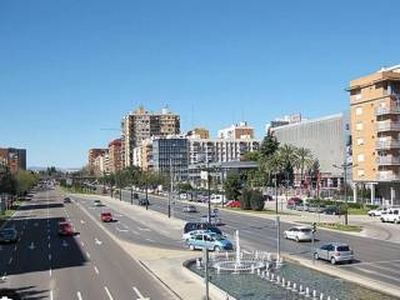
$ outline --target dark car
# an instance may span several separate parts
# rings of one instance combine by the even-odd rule
[[[72,226],[69,222],[65,221],[62,221],[58,223],[58,234],[61,236],[70,236],[74,235],[74,232]]]
[[[203,222],[187,222],[184,227],[184,233],[190,232],[190,231],[202,229],[205,230],[209,230],[221,235],[222,235],[222,231],[218,228],[207,223]]]
[[[100,217],[101,219],[101,221],[106,222],[112,222],[113,220],[113,218],[111,212],[102,212]]]
[[[2,228],[4,229],[0,230],[0,242],[3,243],[14,243],[18,241],[18,233],[16,229],[14,228]]]
[[[143,206],[150,205],[149,200],[144,198],[142,200],[141,198],[138,202],[138,205]]]
[[[70,198],[69,197],[65,197],[63,201],[63,203],[71,203],[72,202]]]
[[[324,214],[335,215],[339,215],[341,214],[340,209],[338,206],[327,206],[323,211]]]
[[[303,203],[303,200],[301,198],[295,197],[293,197],[287,200],[287,208],[290,209],[295,209],[296,207],[297,206]]]

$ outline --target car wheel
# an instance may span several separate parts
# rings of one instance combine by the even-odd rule
[[[218,246],[215,246],[214,249],[215,252],[218,252],[222,249]]]
[[[284,233],[284,238],[287,239],[288,239],[288,237],[286,233]]]
[[[196,250],[195,249],[194,245],[190,244],[192,245],[189,245],[189,249],[192,251]]]
[[[332,265],[335,265],[336,263],[336,259],[333,257],[331,257],[330,261]]]
[[[319,254],[318,253],[314,253],[314,258],[315,260],[319,260]]]
[[[348,263],[351,264],[353,263],[353,260],[349,260]]]
[[[300,241],[298,236],[296,236],[295,241],[298,242]]]

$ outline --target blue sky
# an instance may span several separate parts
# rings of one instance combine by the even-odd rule
[[[257,137],[262,138],[265,123],[284,114],[300,113],[309,119],[348,110],[348,96],[344,90],[351,79],[374,72],[382,67],[400,63],[400,47],[398,17],[400,2],[393,0],[380,3],[369,1],[257,1],[214,0],[106,1],[65,0],[61,1],[23,1],[3,0],[0,4],[0,146],[22,147],[28,149],[28,166],[82,167],[86,162],[88,148],[106,146],[108,141],[119,136],[119,132],[101,128],[120,128],[121,117],[142,103],[150,111],[159,110],[165,105],[181,116],[181,126],[183,130],[205,125],[215,137],[218,130],[244,119],[255,128]]]

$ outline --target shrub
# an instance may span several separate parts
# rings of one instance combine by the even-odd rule
[[[253,190],[251,193],[250,203],[251,207],[251,209],[256,211],[260,211],[264,209],[264,203],[263,196],[261,192],[256,190]]]
[[[249,210],[252,208],[251,205],[251,199],[252,191],[248,189],[244,189],[242,192],[242,194],[239,198],[240,204],[241,209],[245,210]]]

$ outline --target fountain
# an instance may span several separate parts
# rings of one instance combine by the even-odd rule
[[[235,241],[236,247],[234,255],[230,254],[227,252],[223,255],[218,255],[218,254],[213,257],[213,262],[212,267],[220,272],[218,273],[225,272],[236,274],[247,273],[254,274],[256,271],[258,275],[260,271],[266,269],[267,265],[265,261],[268,256],[270,259],[270,254],[262,255],[258,252],[251,256],[242,252],[240,246],[239,231],[237,230],[235,234]],[[267,266],[270,266],[269,262]]]

